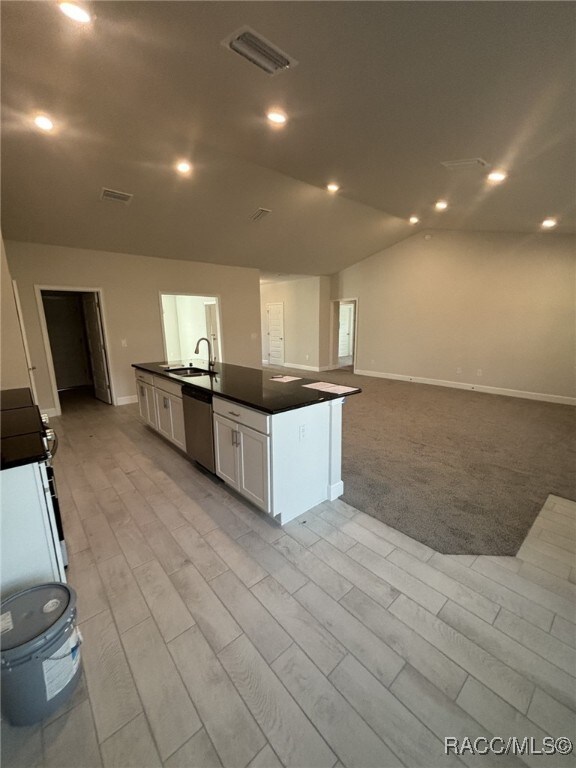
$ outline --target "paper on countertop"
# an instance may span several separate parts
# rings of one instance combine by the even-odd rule
[[[272,381],[282,383],[287,383],[301,379],[301,377],[287,376],[273,376],[269,379]]]
[[[336,385],[331,383],[325,382],[315,382],[315,383],[303,385],[305,387],[327,392],[331,394],[345,394],[357,391],[357,388],[353,387],[349,387],[341,385]]]

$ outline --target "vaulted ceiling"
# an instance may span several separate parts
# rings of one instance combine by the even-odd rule
[[[77,25],[61,13],[56,2],[15,1],[2,3],[2,231],[10,239],[254,267],[298,274],[332,274],[414,233],[408,217],[417,215],[423,228],[535,233],[546,216],[558,218],[557,232],[575,232],[576,5],[568,2],[168,2],[91,2],[92,23]],[[223,46],[221,41],[246,24],[298,62],[273,77]],[[131,205],[100,200],[102,187],[133,193]],[[286,126],[273,130],[264,113],[274,105],[289,116]],[[56,128],[49,134],[37,130],[31,118],[40,111],[50,115]],[[486,184],[486,172],[497,167],[508,171],[502,185]],[[194,164],[190,176],[178,176],[173,165],[182,157]],[[484,160],[450,171],[441,162],[477,158]],[[272,212],[255,223],[251,216],[260,207]],[[432,207],[440,197],[450,205],[442,214]],[[330,180],[342,186],[336,195],[325,191]]]

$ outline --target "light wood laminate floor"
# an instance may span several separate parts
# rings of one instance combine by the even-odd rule
[[[550,496],[517,557],[444,556],[339,501],[323,504],[282,529],[189,463],[181,454],[137,421],[136,406],[108,407],[94,401],[53,420],[61,440],[55,466],[70,558],[69,580],[78,593],[78,618],[83,637],[84,678],[68,704],[45,722],[25,729],[2,724],[2,766],[178,768],[372,767],[405,766],[574,765],[574,757],[445,756],[443,737],[568,737],[576,742],[574,711],[576,699],[575,575],[576,503]]]

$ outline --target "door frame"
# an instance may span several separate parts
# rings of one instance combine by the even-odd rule
[[[62,412],[57,386],[55,371],[48,330],[42,298],[42,291],[56,291],[76,293],[97,293],[100,306],[100,315],[104,344],[104,350],[107,363],[112,405],[118,405],[114,387],[114,380],[111,361],[109,353],[109,338],[106,325],[106,316],[103,292],[101,288],[89,287],[80,287],[45,285],[34,284],[34,288],[43,342],[54,405],[54,409],[47,409],[48,416],[60,416]]]
[[[164,321],[164,314],[162,300],[162,295],[185,296],[190,296],[203,299],[208,298],[216,298],[218,328],[219,332],[219,345],[220,359],[218,362],[224,362],[223,328],[221,310],[221,295],[217,293],[212,293],[208,295],[205,293],[194,293],[182,291],[166,290],[160,290],[158,294],[159,309],[161,324],[162,340],[164,360],[168,363],[167,356],[166,337]]]
[[[14,296],[17,315],[22,337],[24,351],[34,403],[38,404],[38,398],[34,373],[36,367],[32,365],[31,358],[23,316],[17,283],[13,278],[12,283],[12,287]]]
[[[339,353],[339,322],[340,304],[353,304],[354,308],[353,350],[352,361],[353,373],[356,369],[356,365],[358,344],[358,327],[359,303],[358,298],[342,298],[331,301],[332,310],[331,337],[331,368],[338,368]]]

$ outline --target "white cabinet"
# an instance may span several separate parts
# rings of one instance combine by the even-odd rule
[[[243,496],[283,524],[291,520],[325,500],[337,498],[344,492],[340,476],[341,411],[343,399],[337,399],[273,414],[268,414],[219,397],[213,397],[216,474]]]
[[[216,472],[224,481],[250,500],[254,504],[270,514],[270,492],[269,447],[270,440],[268,436],[215,412],[214,419],[214,429]]]
[[[185,446],[184,423],[181,388],[178,383],[153,376],[137,369],[136,374],[136,383],[140,415],[144,422],[156,430],[166,438],[183,450]]]
[[[140,377],[137,372],[136,379],[137,392],[140,416],[146,423],[156,429],[157,423],[156,408],[154,394],[154,388],[151,383]]]
[[[183,450],[185,449],[185,437],[184,418],[182,397],[170,395],[172,426],[172,441]]]
[[[172,439],[172,423],[170,397],[169,395],[161,390],[155,389],[154,393],[156,405],[156,409],[158,420],[157,425],[157,429],[162,435],[168,439]]]

